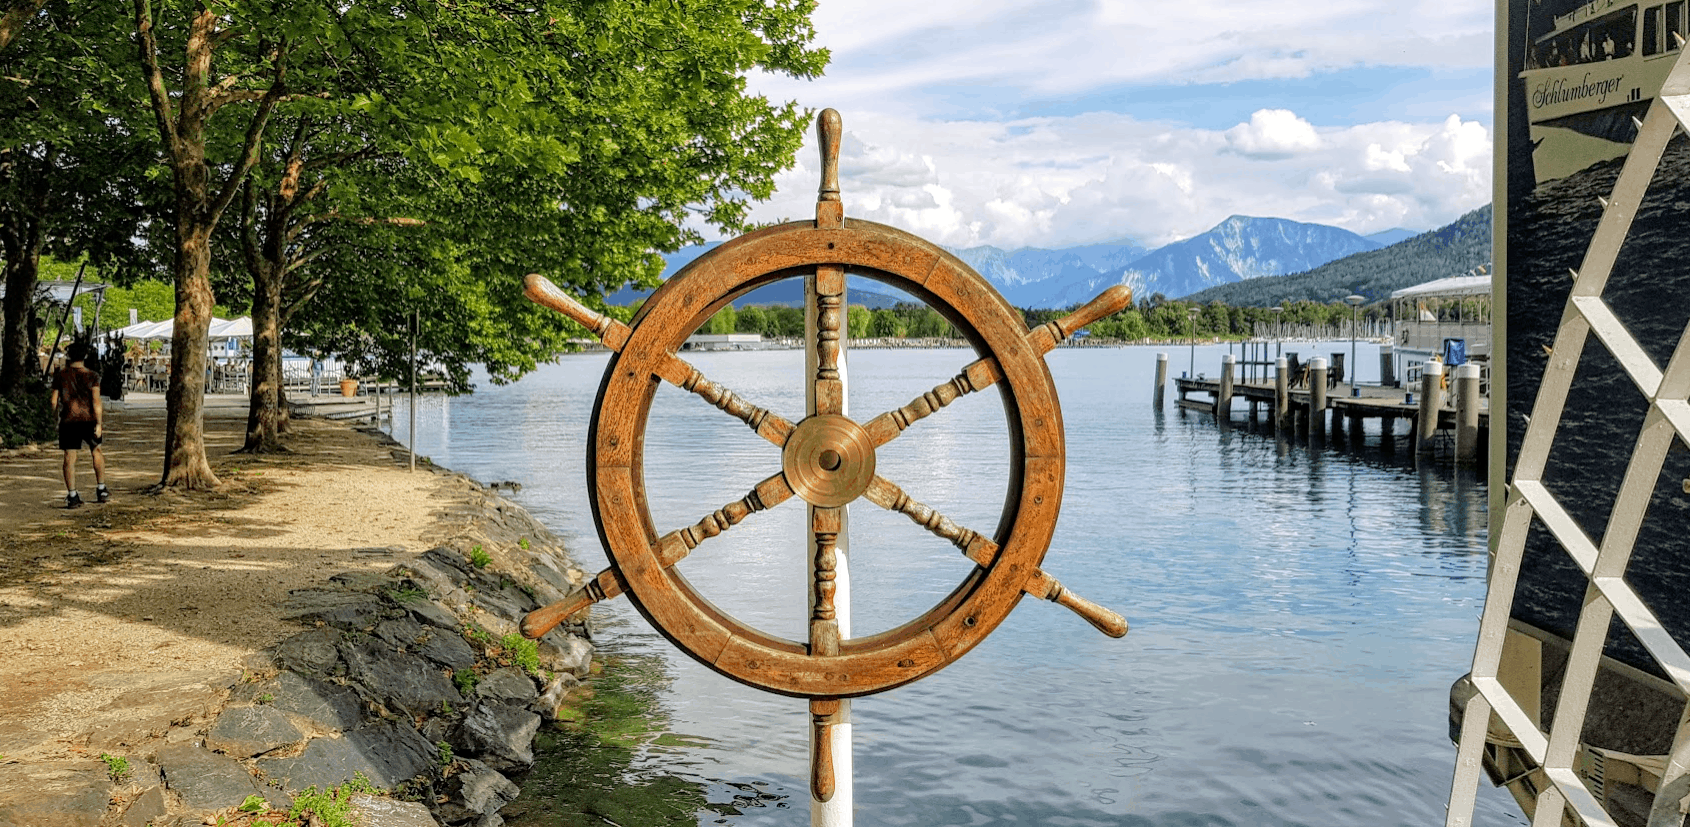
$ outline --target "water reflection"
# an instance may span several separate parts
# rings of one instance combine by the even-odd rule
[[[855,704],[858,824],[1195,824],[1420,825],[1440,820],[1453,757],[1446,724],[1448,686],[1469,663],[1484,584],[1484,483],[1446,468],[1414,466],[1375,448],[1340,451],[1273,434],[1270,426],[1218,428],[1212,417],[1148,410],[1154,348],[1062,350],[1048,358],[1063,404],[1068,452],[1066,495],[1046,569],[1087,598],[1123,610],[1134,626],[1126,640],[1109,640],[1049,602],[1028,601],[976,650],[927,680]],[[681,742],[634,750],[622,771],[631,785],[670,775],[704,791],[697,822],[793,827],[809,820],[804,801],[806,756],[804,704],[748,690],[679,655],[620,601],[599,614],[626,623],[601,635],[612,650],[646,655],[662,677],[654,694],[664,730]],[[453,401],[451,431],[419,418],[419,451],[478,478],[522,481],[519,501],[562,534],[589,569],[604,565],[583,486],[585,433],[603,357],[574,357],[517,384]],[[747,490],[779,463],[772,447],[692,395],[664,391],[647,427],[650,504],[660,531],[687,524]],[[919,423],[882,453],[883,474],[977,531],[998,524],[1009,458],[1001,405],[993,394],[974,394]],[[792,504],[756,515],[700,548],[682,566],[700,590],[749,623],[794,638],[803,637],[802,509]],[[925,611],[969,569],[955,549],[895,514],[862,506],[852,508],[854,607],[862,631],[888,627]],[[954,373],[971,355],[960,351],[854,351],[851,408],[862,417],[900,405]],[[689,354],[704,372],[751,400],[790,417],[803,408],[796,353]],[[1520,824],[1511,801],[1486,789],[1476,824]],[[1222,348],[1199,348],[1198,363],[1217,361]],[[516,432],[539,436],[516,446]]]

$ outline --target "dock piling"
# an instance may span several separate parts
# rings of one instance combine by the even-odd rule
[[[1273,415],[1273,423],[1277,432],[1285,432],[1289,427],[1288,416],[1289,408],[1289,372],[1287,359],[1282,356],[1276,359],[1275,396]]]
[[[1458,463],[1469,464],[1477,460],[1479,440],[1480,372],[1479,365],[1469,362],[1457,366],[1454,371],[1454,385],[1456,413],[1455,442],[1455,458]]]
[[[1311,439],[1323,439],[1326,431],[1327,388],[1328,366],[1327,359],[1316,357],[1310,360],[1310,378],[1309,382],[1310,400],[1308,418],[1308,431]]]
[[[1222,421],[1229,421],[1231,412],[1234,387],[1234,373],[1237,359],[1229,352],[1222,357],[1222,365],[1215,413],[1217,418]]]
[[[1165,397],[1165,390],[1167,382],[1168,360],[1168,353],[1162,352],[1157,354],[1157,359],[1155,375],[1154,402],[1154,407],[1159,410],[1164,407]]]
[[[1443,391],[1442,386],[1443,366],[1440,360],[1432,359],[1423,364],[1422,371],[1416,437],[1417,453],[1421,455],[1431,455],[1434,451],[1434,437],[1439,425],[1439,418],[1443,403]]]

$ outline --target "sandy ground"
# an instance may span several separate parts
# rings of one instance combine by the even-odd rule
[[[90,503],[78,509],[65,509],[60,453],[53,444],[0,454],[0,761],[43,760],[97,754],[109,744],[132,743],[139,717],[216,701],[253,654],[301,628],[281,618],[288,591],[325,582],[330,575],[349,570],[383,570],[428,548],[437,512],[449,504],[445,477],[420,470],[412,474],[394,458],[394,447],[341,423],[296,419],[288,444],[294,453],[259,457],[235,454],[244,433],[244,409],[228,398],[207,414],[208,455],[224,486],[216,492],[148,494],[162,471],[163,406],[144,400],[107,413],[105,454],[112,502],[93,504],[93,477],[86,450],[79,455],[78,487]]]

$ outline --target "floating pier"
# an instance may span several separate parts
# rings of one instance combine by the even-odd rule
[[[1429,362],[1416,388],[1333,382],[1325,359],[1315,357],[1292,377],[1286,359],[1277,359],[1272,379],[1235,382],[1236,360],[1230,355],[1223,356],[1219,377],[1174,378],[1177,406],[1215,416],[1219,421],[1232,423],[1236,400],[1245,400],[1246,422],[1270,424],[1278,431],[1321,441],[1347,433],[1351,444],[1360,444],[1366,419],[1379,419],[1383,449],[1394,450],[1398,420],[1408,422],[1409,450],[1421,455],[1436,455],[1444,445],[1457,463],[1478,463],[1489,429],[1489,401],[1480,391],[1480,370],[1472,363],[1457,367],[1446,383],[1441,363]],[[1163,383],[1160,376],[1154,397],[1160,408]]]

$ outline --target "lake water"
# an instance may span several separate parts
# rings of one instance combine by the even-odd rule
[[[1313,448],[1241,425],[1223,430],[1210,417],[1150,405],[1156,351],[1169,351],[1175,376],[1192,363],[1213,376],[1225,346],[1061,349],[1047,357],[1063,404],[1069,463],[1061,518],[1043,567],[1079,594],[1123,613],[1133,626],[1126,639],[1108,639],[1058,605],[1027,598],[984,644],[932,678],[854,703],[857,825],[1441,825],[1454,761],[1447,725],[1449,685],[1468,669],[1485,587],[1485,484],[1446,466],[1415,469],[1410,455],[1381,452],[1375,433],[1360,452]],[[671,648],[623,599],[596,608],[601,650],[623,662],[662,732],[636,739],[612,772],[544,761],[538,773],[610,776],[600,782],[674,797],[668,814],[639,817],[601,802],[589,816],[570,815],[557,778],[528,778],[512,824],[808,824],[806,710],[803,701],[764,694],[722,678]],[[587,498],[584,445],[605,354],[569,356],[512,385],[419,404],[417,451],[477,479],[520,481],[518,501],[562,536],[586,569],[605,566]],[[664,385],[646,427],[648,496],[660,532],[692,524],[780,468],[778,450],[695,396]],[[990,532],[1004,502],[1007,434],[996,393],[969,395],[913,427],[878,454],[878,472],[963,525]],[[680,567],[704,595],[741,620],[788,638],[804,638],[804,508],[795,499],[701,545]],[[952,545],[862,500],[849,511],[855,634],[891,628],[931,607],[970,570]],[[975,358],[964,350],[857,350],[849,353],[850,410],[859,421],[907,402]],[[802,355],[797,350],[687,355],[709,377],[796,422],[803,413]],[[1507,794],[1483,784],[1476,824],[1525,824]],[[1285,345],[1308,355],[1349,350],[1347,343]],[[1376,377],[1377,349],[1361,345],[1362,380]],[[580,739],[554,746],[560,753],[594,748]],[[408,443],[402,402],[394,436]]]

